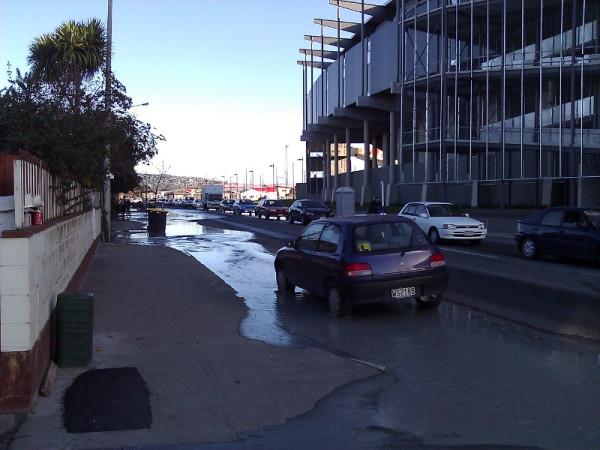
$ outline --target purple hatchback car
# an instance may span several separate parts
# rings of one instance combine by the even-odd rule
[[[430,243],[422,230],[411,221],[399,216],[370,215],[322,219],[308,225],[297,239],[288,243],[276,253],[275,266],[277,284],[279,292],[293,292],[296,286],[327,298],[331,315],[342,316],[350,314],[354,305],[364,303],[401,301],[405,299],[414,299],[420,308],[434,308],[439,305],[448,280],[444,256],[438,248]]]

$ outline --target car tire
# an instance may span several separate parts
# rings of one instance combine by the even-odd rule
[[[293,224],[294,222],[291,214],[289,214],[288,217],[288,222],[289,224]]]
[[[288,281],[283,269],[277,269],[276,274],[276,280],[277,284],[278,292],[283,293],[293,293],[296,287]]]
[[[336,287],[333,286],[328,289],[327,301],[330,314],[335,317],[342,317],[347,316],[351,314],[351,306],[339,291]]]
[[[535,240],[531,237],[527,236],[521,240],[520,247],[521,254],[527,259],[535,259],[539,256],[539,252],[537,244]]]
[[[310,221],[306,216],[302,216],[302,224],[306,226],[307,225],[311,222]]]
[[[431,228],[428,233],[429,241],[433,244],[439,244],[441,239],[440,238],[439,231],[435,228]]]
[[[415,300],[419,309],[434,309],[438,307],[441,302],[441,296],[439,293],[438,295],[430,296],[416,297]]]

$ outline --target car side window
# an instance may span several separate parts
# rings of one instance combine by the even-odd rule
[[[311,251],[316,251],[318,240],[320,236],[325,224],[321,223],[313,223],[306,228],[299,237],[296,242],[296,247],[298,250]]]
[[[564,213],[564,211],[560,210],[556,210],[554,211],[550,211],[544,215],[541,221],[541,225],[548,226],[560,226],[561,224]]]
[[[408,204],[403,211],[403,214],[410,215],[414,215],[416,207],[412,204]]]
[[[324,229],[319,240],[317,250],[321,252],[328,253],[334,253],[337,251],[340,239],[341,234],[341,230],[339,225],[329,224]]]
[[[294,206],[298,208],[302,207],[302,202],[299,201],[295,203]]]
[[[417,205],[416,207],[415,214],[413,215],[420,216],[422,215],[420,214],[425,214],[428,216],[427,210],[425,206],[423,205]]]
[[[569,228],[576,228],[584,226],[588,223],[585,216],[582,212],[574,210],[566,210],[564,217],[563,226]]]

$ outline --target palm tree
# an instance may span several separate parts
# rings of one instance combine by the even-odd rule
[[[83,91],[83,82],[93,77],[101,68],[104,64],[107,52],[107,41],[105,27],[99,19],[91,19],[85,22],[68,21],[59,26],[53,33],[47,33],[35,39],[29,49],[28,62],[31,66],[33,75],[43,81],[50,83],[56,83],[65,82],[73,88],[74,94],[74,110],[79,113],[81,98]]]

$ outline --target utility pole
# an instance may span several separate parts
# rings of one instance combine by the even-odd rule
[[[108,137],[111,121],[111,64],[112,42],[112,0],[108,0],[107,27],[107,53],[105,69],[105,103],[106,121],[105,125]],[[107,152],[104,161],[104,168],[105,170],[103,192],[104,190],[104,218],[103,223],[105,242],[111,242],[111,190],[110,157],[111,149],[109,140],[107,140]]]

